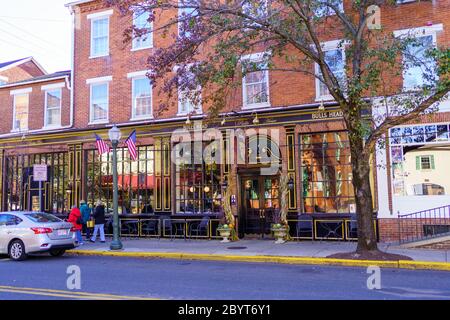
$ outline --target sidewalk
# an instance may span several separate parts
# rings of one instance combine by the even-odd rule
[[[277,244],[269,240],[241,240],[236,242],[222,243],[218,240],[148,239],[122,239],[124,249],[119,251],[109,251],[109,238],[107,243],[87,243],[69,252],[74,254],[93,255],[108,255],[134,257],[147,257],[189,259],[238,261],[288,263],[293,264],[322,264],[355,266],[378,265],[388,267],[395,267],[419,269],[427,269],[450,270],[450,250],[414,249],[407,249],[383,243],[379,244],[379,248],[386,252],[400,254],[411,257],[414,261],[376,261],[334,259],[324,258],[334,253],[355,251],[356,242],[295,241]]]

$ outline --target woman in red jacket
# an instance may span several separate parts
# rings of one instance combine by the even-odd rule
[[[73,206],[70,213],[67,221],[72,223],[74,229],[76,233],[78,244],[78,245],[82,245],[84,244],[82,238],[81,229],[82,231],[82,219],[80,210],[75,206]]]

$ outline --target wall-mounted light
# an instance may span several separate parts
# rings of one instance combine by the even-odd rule
[[[321,102],[319,106],[318,107],[319,112],[320,111],[324,111],[325,109],[325,107],[322,99]]]
[[[224,116],[221,122],[222,127],[224,124],[225,126],[226,121],[225,116]]]
[[[188,114],[187,119],[185,123],[186,125],[190,125],[191,123],[189,115]]]
[[[293,190],[294,188],[294,181],[292,177],[290,177],[288,182],[287,185],[289,190]]]
[[[253,124],[257,125],[258,123],[259,125],[260,120],[259,122],[258,116],[256,112],[252,113],[252,115],[255,114],[255,118],[253,120]]]

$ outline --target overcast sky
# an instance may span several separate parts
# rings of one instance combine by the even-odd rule
[[[8,61],[26,57],[33,56],[44,68],[48,72],[67,70],[71,69],[71,16],[68,9],[63,5],[74,0],[0,0],[0,62]]]

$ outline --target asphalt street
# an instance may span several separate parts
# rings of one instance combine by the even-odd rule
[[[59,258],[47,256],[34,256],[23,262],[14,262],[0,255],[0,300],[11,299],[131,299],[135,298],[205,300],[261,300],[334,299],[450,299],[450,273],[442,271],[425,271],[394,269],[381,269],[381,289],[368,289],[367,280],[370,275],[365,268],[318,266],[306,266],[257,263],[197,261],[87,256],[66,256]],[[71,290],[66,286],[69,275],[67,271],[70,266],[79,266],[81,290]]]

